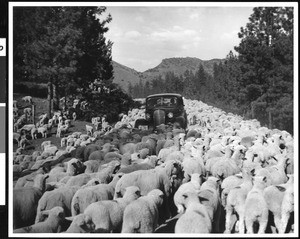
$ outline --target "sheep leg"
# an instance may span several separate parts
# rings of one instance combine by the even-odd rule
[[[246,216],[245,220],[247,232],[247,234],[253,234],[254,233],[253,228],[253,222],[252,218],[247,218]]]
[[[232,207],[229,207],[229,205],[226,209],[225,227],[225,229],[224,233],[230,234],[232,229],[232,224],[231,220],[233,212],[233,211]]]
[[[290,216],[290,212],[284,212],[286,213],[282,213],[281,224],[280,229],[279,227],[279,232],[280,234],[284,234],[285,233],[288,222]]]
[[[267,226],[268,220],[260,220],[259,223],[259,227],[258,234],[264,234]]]
[[[281,224],[281,215],[279,214],[274,214],[274,220],[275,226],[278,232],[280,230]]]
[[[245,232],[245,224],[244,217],[245,219],[244,211],[241,211],[239,214],[239,234],[244,234]]]

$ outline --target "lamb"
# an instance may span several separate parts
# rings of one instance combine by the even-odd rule
[[[126,188],[123,198],[118,198],[115,200],[107,200],[95,202],[91,204],[84,210],[84,214],[90,216],[95,225],[95,232],[121,232],[123,217],[124,211],[126,206],[133,201],[140,197],[140,191],[138,187],[134,186],[130,186]]]
[[[247,197],[245,203],[245,218],[244,218],[246,226],[247,232],[249,234],[253,234],[254,232],[253,224],[257,221],[259,224],[259,228],[258,233],[261,234],[265,233],[265,231],[268,221],[268,216],[269,212],[268,210],[268,206],[264,198],[263,193],[264,188],[266,188],[267,184],[267,182],[266,177],[255,176],[254,179],[254,184],[252,188],[247,195]],[[244,220],[241,217],[240,220]]]
[[[103,200],[109,200],[113,199],[115,188],[115,186],[117,182],[123,175],[123,173],[119,173],[114,176],[114,177],[112,181],[108,184],[100,184],[93,186],[83,188],[78,190],[75,194],[72,199],[71,206],[71,212],[72,216],[74,216],[84,212],[88,205],[92,204],[91,203]]]
[[[124,213],[123,218],[122,233],[153,233],[156,228],[158,224],[158,219],[159,215],[158,208],[162,205],[163,201],[164,195],[162,191],[158,189],[151,190],[146,196],[143,196],[132,202],[126,207]]]
[[[21,98],[23,99],[22,100],[26,102],[28,102],[32,104],[33,103],[32,98],[31,96],[25,96]]]
[[[225,233],[231,233],[232,228],[231,228],[233,224],[231,219],[234,212],[238,213],[239,223],[238,230],[240,234],[244,234],[245,232],[244,220],[243,220],[245,216],[245,203],[248,192],[251,190],[253,185],[252,180],[251,173],[249,172],[245,169],[244,168],[242,172],[243,178],[243,182],[238,186],[230,190],[227,197],[226,210],[226,226]]]
[[[200,198],[195,192],[186,192],[183,196],[185,200],[186,210],[184,214],[177,220],[175,227],[175,233],[210,233],[212,230],[212,219],[209,215],[206,208],[201,202],[201,201],[208,200],[204,198]]]
[[[93,232],[95,228],[95,224],[93,222],[91,217],[87,215],[81,214],[80,214],[73,217],[67,217],[64,219],[71,221],[73,221],[65,232],[66,233],[86,233]]]
[[[58,125],[57,130],[56,137],[61,137],[63,134],[63,136],[68,132],[69,126],[67,125]]]
[[[17,141],[17,145],[20,146],[21,135],[18,133],[14,132],[13,135],[13,140],[16,141]]]
[[[42,137],[47,138],[48,132],[48,127],[49,126],[45,125],[41,127],[38,127],[37,129],[38,133],[41,133]]]
[[[175,193],[173,198],[175,205],[176,206],[178,210],[177,212],[179,213],[183,213],[185,210],[185,205],[183,204],[184,202],[183,194],[187,192],[194,192],[199,191],[203,180],[202,175],[198,173],[194,173],[191,175],[191,179],[190,182],[183,183],[178,189]]]
[[[30,226],[25,227],[14,230],[13,233],[57,233],[61,232],[62,225],[65,218],[64,208],[60,207],[55,207],[50,210],[49,210],[42,212],[43,216],[48,216],[46,220],[42,222],[37,223]]]
[[[35,179],[33,187],[17,188],[13,189],[13,227],[14,229],[30,225],[34,223],[35,216],[37,209],[37,205],[39,200],[42,196],[45,190],[45,181],[48,176],[46,175],[38,174]]]
[[[86,129],[87,135],[92,136],[93,134],[93,126],[87,125],[86,124]]]

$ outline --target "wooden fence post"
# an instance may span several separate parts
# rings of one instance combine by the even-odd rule
[[[269,112],[269,129],[272,129],[272,113],[270,109]]]

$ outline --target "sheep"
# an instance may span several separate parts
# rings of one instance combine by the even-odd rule
[[[212,232],[220,232],[219,226],[220,222],[221,205],[219,195],[219,184],[220,180],[216,177],[210,176],[201,186],[198,195],[200,197],[208,199],[208,200],[203,201],[202,203],[206,208],[209,215],[212,220]]]
[[[45,181],[48,176],[40,174],[35,178],[33,187],[17,188],[13,189],[13,227],[14,229],[30,225],[34,223],[34,220],[37,209],[37,204],[39,200],[42,196],[45,190]]]
[[[223,179],[231,175],[233,175],[240,172],[241,170],[239,166],[241,159],[242,158],[243,158],[245,151],[245,147],[241,145],[239,145],[239,146],[235,148],[234,152],[231,158],[219,161],[216,162],[212,167],[212,175],[221,179]]]
[[[271,185],[265,188],[263,194],[264,198],[267,203],[269,211],[273,213],[274,217],[274,221],[275,225],[278,230],[279,231],[281,227],[281,220],[282,204],[285,193],[287,189],[294,186],[294,179],[292,175],[290,175],[290,177],[287,183],[278,185]]]
[[[162,191],[158,189],[151,190],[146,196],[143,196],[132,202],[125,208],[123,216],[122,233],[153,233],[156,228],[158,224],[158,208],[162,205],[163,201],[164,195]]]
[[[84,214],[90,216],[95,225],[95,232],[121,232],[123,217],[124,211],[126,206],[133,201],[140,197],[140,189],[134,185],[127,187],[123,197],[115,200],[107,200],[95,202],[91,204],[84,210]]]
[[[21,139],[19,142],[20,148],[25,149],[26,146],[30,144],[26,137],[22,138]]]
[[[36,212],[35,223],[39,222],[44,221],[43,211],[52,209],[53,208],[57,206],[59,206],[63,208],[66,216],[71,216],[71,201],[75,193],[80,187],[78,186],[74,186],[70,187],[63,187],[55,189],[51,191],[46,191],[40,199],[37,204],[37,208]]]
[[[268,167],[263,168],[259,168],[255,170],[255,175],[258,176],[267,176],[268,186],[272,185],[276,185],[286,183],[288,179],[286,173],[285,174],[286,166],[287,166],[286,163],[288,160],[288,159],[285,155],[279,154],[281,155],[276,155],[276,157],[272,157],[278,161],[277,165],[275,165]]]
[[[87,135],[92,136],[93,134],[93,126],[87,125],[86,124],[86,129]]]
[[[22,100],[26,102],[28,102],[32,104],[33,103],[32,98],[31,96],[25,96],[21,98],[23,99]]]
[[[185,201],[186,209],[185,213],[180,216],[175,225],[175,233],[210,233],[212,229],[212,224],[211,220],[212,220],[209,215],[206,208],[201,202],[207,200],[207,199],[199,197],[196,192],[187,192],[183,194],[183,197]]]
[[[45,126],[39,127],[37,128],[37,132],[41,134],[43,136],[41,137],[47,138],[48,133],[48,129],[47,125],[43,125]]]
[[[185,205],[183,204],[184,200],[183,196],[182,195],[186,192],[190,192],[188,191],[195,192],[200,190],[200,187],[203,181],[203,178],[201,174],[197,173],[193,173],[191,176],[191,180],[188,182],[184,183],[179,187],[175,193],[173,198],[175,205],[176,206],[178,210],[177,211],[179,214],[183,213],[185,210]]]
[[[71,212],[72,216],[74,216],[84,212],[88,205],[94,202],[100,201],[103,200],[109,200],[113,199],[114,194],[115,186],[117,182],[123,175],[122,173],[117,173],[114,177],[112,181],[108,184],[100,184],[93,186],[83,188],[78,190],[75,194],[72,199],[71,206]]]
[[[59,207],[55,207],[50,210],[44,211],[42,212],[43,216],[47,216],[47,218],[45,221],[34,224],[30,226],[25,227],[14,230],[13,233],[57,233],[61,232],[62,225],[65,218],[64,208],[57,206]]]
[[[282,200],[281,209],[281,226],[279,229],[279,233],[281,234],[285,233],[290,215],[293,211],[294,213],[294,187],[292,186],[293,187],[288,187],[286,191]]]
[[[243,169],[242,173],[243,177],[243,181],[239,186],[232,188],[229,192],[227,197],[226,208],[226,224],[225,233],[231,233],[232,228],[230,227],[234,224],[232,224],[232,215],[235,211],[237,215],[238,213],[239,223],[238,230],[240,234],[244,234],[245,232],[244,219],[243,221],[245,214],[245,203],[248,192],[251,190],[253,185],[252,180],[251,173],[245,169]]]
[[[51,145],[53,143],[49,140],[47,141],[43,141],[41,144],[41,150],[45,150],[45,148],[47,145]]]
[[[124,195],[124,191],[126,187],[131,186],[138,186],[140,189],[143,196],[153,189],[159,189],[163,191],[165,196],[164,203],[162,209],[164,212],[163,216],[167,218],[170,217],[170,209],[171,203],[169,203],[171,197],[175,192],[179,186],[182,181],[183,176],[181,164],[178,162],[170,160],[163,165],[159,166],[153,169],[145,170],[140,170],[129,173],[124,175],[117,183],[114,196],[114,199]]]
[[[269,212],[268,210],[268,206],[264,198],[263,193],[264,188],[266,188],[267,184],[267,182],[266,177],[255,176],[254,179],[254,183],[252,188],[247,195],[247,197],[245,203],[245,217],[244,217],[246,228],[248,234],[254,234],[254,229],[253,227],[256,220],[259,224],[259,228],[258,233],[261,234],[265,233],[265,230],[267,226],[268,220],[268,216]],[[239,220],[243,220],[241,217]]]
[[[67,230],[66,229],[65,233],[86,233],[93,232],[95,229],[95,225],[93,222],[91,217],[87,215],[81,214],[80,214],[73,217],[66,217],[65,219],[69,221],[71,221],[71,223]]]
[[[16,141],[17,141],[17,145],[20,146],[21,135],[18,133],[14,132],[13,135],[13,140]]]
[[[121,169],[117,172],[130,173],[139,170],[144,170],[156,168],[155,167],[158,160],[158,158],[154,156],[151,156],[149,157],[142,162],[144,163],[135,163],[131,165],[121,167]],[[121,163],[122,165],[122,162]]]
[[[69,126],[67,125],[58,125],[57,130],[56,137],[61,137],[63,134],[63,136],[68,132]]]

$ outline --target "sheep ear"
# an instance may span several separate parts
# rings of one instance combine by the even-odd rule
[[[75,218],[71,216],[69,217],[65,217],[65,219],[69,221],[73,221],[74,219]]]
[[[200,202],[209,201],[209,199],[199,196],[199,198]]]
[[[275,186],[279,191],[284,192],[286,191],[286,188],[279,186]]]

